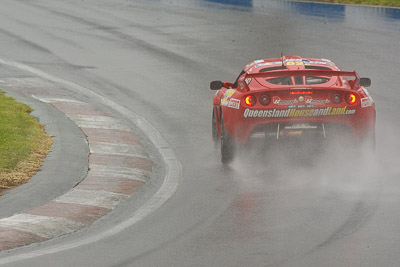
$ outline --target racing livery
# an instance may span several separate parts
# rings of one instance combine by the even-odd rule
[[[257,60],[246,65],[234,83],[215,81],[210,82],[210,88],[217,91],[213,97],[212,136],[216,144],[221,143],[221,158],[223,163],[228,163],[233,160],[236,144],[247,144],[253,137],[261,137],[269,140],[304,137],[327,139],[333,139],[339,135],[346,135],[356,142],[367,141],[374,145],[375,139],[375,122],[376,118],[375,103],[366,88],[371,84],[370,78],[360,78],[356,71],[341,71],[331,60],[315,58],[305,58],[297,56],[282,56],[281,58]]]

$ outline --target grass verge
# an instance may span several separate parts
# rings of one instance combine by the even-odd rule
[[[372,5],[383,6],[387,6],[400,7],[400,1],[398,0],[306,0],[304,1],[322,2],[333,3],[352,4]]]
[[[46,156],[50,151],[51,146],[53,142],[51,136],[46,133],[43,126],[30,114],[33,110],[25,104],[16,102],[14,98],[5,96],[4,92],[0,91],[0,192],[24,183],[40,169],[40,166]]]

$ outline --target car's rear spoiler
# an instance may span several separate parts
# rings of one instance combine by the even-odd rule
[[[355,88],[359,88],[360,86],[360,78],[357,72],[355,71],[345,71],[323,70],[316,70],[311,69],[307,70],[284,70],[272,71],[256,73],[247,74],[245,78],[262,78],[273,77],[296,76],[315,76],[319,77],[324,76],[340,76],[355,77],[355,78],[351,83],[353,89]]]

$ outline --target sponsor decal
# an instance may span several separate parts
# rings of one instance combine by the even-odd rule
[[[283,62],[284,64],[288,66],[293,65],[298,65],[296,66],[305,65],[317,64],[322,65],[332,65],[331,62],[332,61],[312,61],[305,59],[300,59],[302,58],[298,59],[285,59]],[[258,64],[256,63],[258,62],[253,62],[256,64],[255,67],[256,68],[265,66],[276,65],[282,65],[282,61],[278,61],[276,62],[266,62]],[[250,67],[246,68],[249,69]]]
[[[318,108],[303,109],[299,109],[295,108],[291,109],[285,109],[283,110],[279,109],[261,110],[245,109],[243,116],[245,118],[280,118],[303,117],[310,117],[323,116],[346,115],[352,115],[356,113],[356,109],[347,109],[347,106],[340,108],[329,107],[317,109]]]
[[[290,109],[291,108],[312,108],[315,106],[313,105],[291,105],[287,107]]]
[[[371,106],[372,106],[373,102],[374,102],[372,97],[370,95],[367,89],[363,88],[363,90],[367,96],[367,97],[361,99],[361,107],[364,108]]]
[[[281,64],[280,65],[283,63],[280,61],[276,62],[267,62],[255,65],[255,68],[266,66],[275,65]]]
[[[306,97],[301,96],[297,99],[285,100],[281,99],[280,97],[274,96],[272,100],[273,104],[278,105],[288,105],[305,104],[309,106],[312,105],[314,106],[323,105],[330,103],[330,100],[328,99],[322,99],[320,100],[314,99],[310,96],[306,96]]]
[[[328,65],[333,65],[329,62],[325,62],[317,61],[310,61],[307,63],[312,64]]]
[[[240,108],[240,100],[238,99],[232,98],[228,101],[228,105],[227,106],[231,108],[238,109]]]
[[[298,99],[284,100],[279,97],[275,96],[273,96],[272,102],[274,103],[272,104],[279,105],[291,105],[296,104],[300,101]]]
[[[229,98],[234,94],[235,90],[231,89],[227,90],[224,94],[223,98],[221,100],[221,105],[226,106],[227,106]]]
[[[372,100],[371,98],[367,97],[366,98],[362,98],[361,101],[361,107],[364,108],[371,106],[372,106],[373,101]]]
[[[293,65],[299,66],[302,65],[309,65],[313,64],[326,65],[331,65],[331,63],[329,62],[316,61],[312,61],[305,59],[286,59],[284,62],[284,64],[288,66]]]
[[[324,105],[330,103],[330,99],[318,100],[311,98],[313,97],[307,96],[305,98],[305,103],[307,104],[320,105]]]
[[[307,65],[313,64],[326,65],[332,65],[330,60],[322,59],[324,61],[311,61],[306,59],[302,59],[302,62],[304,62],[306,66]]]
[[[247,78],[245,81],[247,85],[249,85],[252,79],[251,78]]]
[[[291,61],[285,60],[284,62],[286,66],[293,66],[293,65],[297,66],[306,65],[310,65],[310,63],[304,63],[303,61],[295,60],[289,60]]]

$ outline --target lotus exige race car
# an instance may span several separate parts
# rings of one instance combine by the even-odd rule
[[[353,142],[365,141],[375,146],[375,122],[376,118],[375,103],[366,89],[371,83],[370,78],[360,78],[357,72],[341,71],[331,60],[314,58],[304,58],[297,56],[284,56],[280,58],[253,61],[245,66],[234,83],[218,81],[211,81],[210,86],[211,90],[218,90],[213,97],[212,136],[216,144],[220,143],[222,163],[229,163],[234,157],[236,144],[247,144],[253,137],[263,138],[268,141],[290,138],[332,139],[338,136],[349,136]]]

